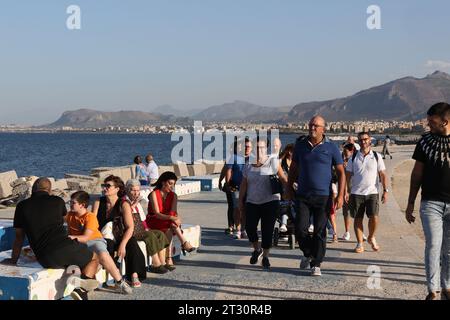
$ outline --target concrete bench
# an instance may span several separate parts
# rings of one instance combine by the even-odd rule
[[[13,244],[15,239],[15,230],[13,227],[13,220],[4,219],[0,219],[0,252],[12,249]],[[28,245],[28,241],[25,237],[24,246]]]
[[[23,248],[17,266],[4,265],[0,264],[0,300],[54,300],[64,298],[64,292],[69,276],[64,269],[48,269],[44,268],[37,262],[30,248]],[[197,225],[182,225],[185,238],[195,247],[199,248],[201,244],[201,228]],[[177,237],[173,237],[173,250],[172,255],[174,260],[178,260],[188,258],[190,254],[195,254],[195,251],[185,256],[181,254],[181,244]],[[102,284],[111,280],[111,277],[102,268],[96,275],[96,279]],[[151,257],[148,257],[144,241],[138,241],[138,245],[146,258],[146,266],[151,265]],[[0,261],[11,257],[11,250],[0,252]],[[122,262],[122,274],[125,274],[124,265]]]
[[[175,186],[175,193],[179,196],[181,196],[199,192],[201,191],[201,182],[199,181],[187,181],[181,180],[183,181],[178,181]]]
[[[181,180],[184,181],[199,181],[201,184],[201,191],[211,191],[218,188],[218,186],[220,175],[204,175],[202,176],[195,176],[185,177]]]
[[[0,264],[0,300],[54,300],[64,298],[64,291],[66,287],[68,279],[70,275],[66,273],[65,269],[47,269],[42,267],[36,260],[30,248],[23,248],[17,266],[5,265]],[[0,252],[0,261],[11,257],[11,250]],[[95,278],[101,278],[102,271],[99,271]]]

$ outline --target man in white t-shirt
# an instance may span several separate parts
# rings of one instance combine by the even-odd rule
[[[371,150],[371,138],[368,132],[362,132],[358,134],[358,140],[361,146],[360,151],[355,152],[350,159],[346,168],[347,186],[351,186],[351,190],[347,190],[345,198],[349,204],[351,216],[355,219],[354,223],[354,227],[357,239],[357,245],[355,252],[360,253],[364,252],[363,241],[363,223],[364,213],[369,219],[369,232],[368,241],[374,251],[379,251],[380,249],[375,239],[375,233],[378,225],[379,217],[379,180],[383,186],[382,203],[386,202],[388,192],[385,171],[385,166],[381,155]]]
[[[146,167],[146,171],[150,185],[156,182],[159,177],[158,168],[158,167],[154,160],[153,161],[153,156],[150,154],[149,153],[146,157],[146,161],[147,163]]]

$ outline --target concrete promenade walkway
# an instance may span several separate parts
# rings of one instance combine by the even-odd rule
[[[310,277],[310,272],[299,270],[300,249],[291,250],[284,244],[272,249],[270,259],[272,267],[270,271],[264,271],[260,265],[249,265],[249,258],[252,251],[247,240],[234,240],[224,234],[227,206],[224,193],[216,191],[181,197],[178,210],[185,224],[200,224],[202,228],[202,246],[199,253],[177,263],[177,268],[174,272],[163,275],[148,274],[148,279],[131,296],[125,296],[103,290],[92,293],[90,299],[173,299],[192,300],[215,299],[405,299],[423,299],[427,293],[423,260],[424,242],[416,234],[411,226],[406,223],[403,215],[391,192],[387,205],[381,205],[380,213],[381,223],[376,239],[381,247],[381,252],[373,252],[370,245],[366,245],[366,252],[359,254],[352,252],[356,244],[353,230],[351,241],[328,245],[325,261],[322,265],[322,278]],[[390,177],[394,167],[402,161],[411,157],[413,146],[394,148],[394,160],[386,160],[388,174]],[[376,286],[377,281],[371,281],[369,267],[380,271],[379,287]],[[337,215],[339,237],[343,234],[343,218],[340,210]]]

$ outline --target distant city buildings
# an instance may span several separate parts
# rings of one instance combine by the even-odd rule
[[[188,126],[162,124],[160,125],[150,125],[127,126],[121,125],[92,128],[75,128],[68,126],[57,128],[31,127],[15,125],[0,125],[0,132],[87,132],[110,133],[129,133],[170,134],[176,132],[193,132],[194,128],[192,121],[192,125]],[[336,134],[355,133],[366,131],[377,134],[392,133],[412,133],[417,134],[427,130],[427,123],[426,119],[415,121],[344,121],[328,122],[326,128],[327,132]],[[234,131],[263,130],[277,129],[282,133],[291,133],[304,132],[308,131],[308,122],[295,122],[283,124],[275,123],[262,123],[258,124],[252,123],[222,122],[204,122],[202,132],[210,132],[219,131],[223,132]]]

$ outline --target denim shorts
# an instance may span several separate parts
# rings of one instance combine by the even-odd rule
[[[97,254],[99,254],[103,252],[107,252],[108,253],[107,247],[107,243],[105,239],[103,238],[97,238],[99,239],[90,240],[86,243],[89,250],[96,253]]]

